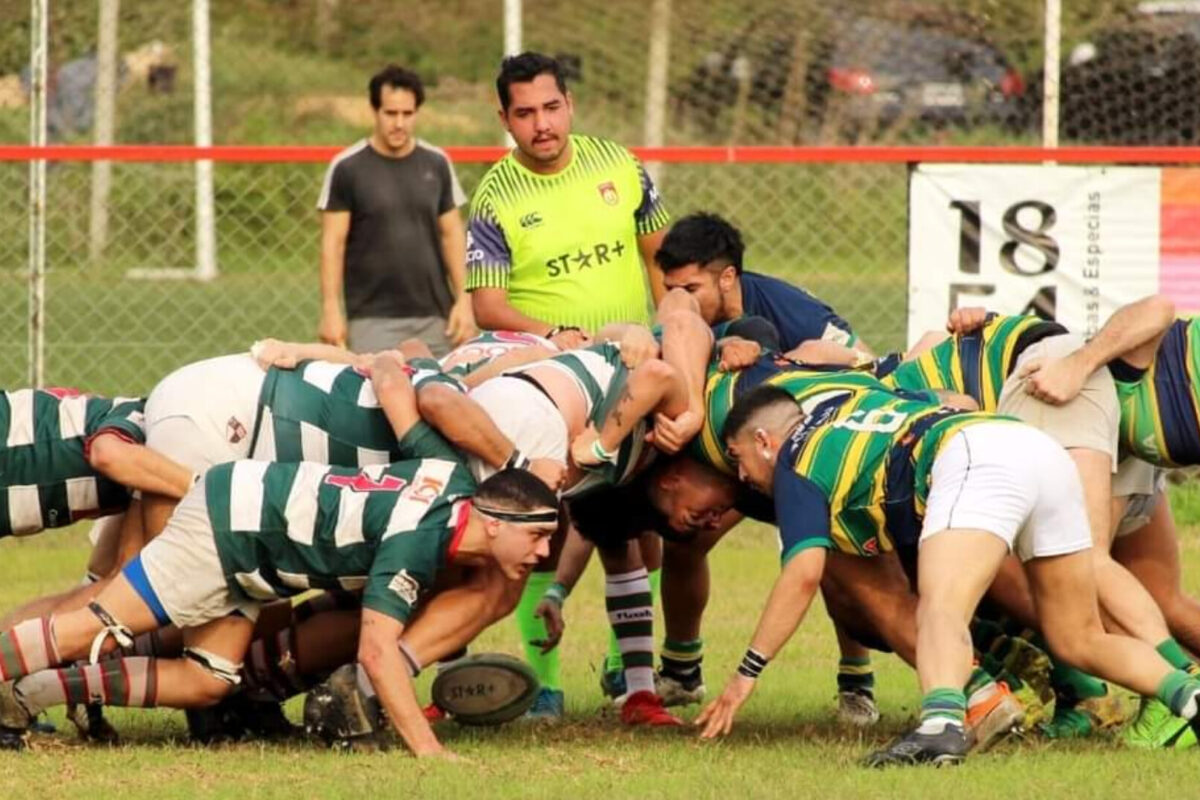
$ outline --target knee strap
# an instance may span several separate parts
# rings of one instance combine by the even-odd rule
[[[237,664],[225,658],[200,648],[186,647],[183,652],[184,657],[193,661],[219,680],[231,686],[237,686],[242,682],[241,670],[242,664]]]
[[[132,629],[117,621],[109,612],[93,600],[87,607],[100,621],[103,627],[94,638],[90,649],[89,662],[95,664],[99,660],[100,652],[106,639],[111,635],[119,648],[129,648],[134,644]]]

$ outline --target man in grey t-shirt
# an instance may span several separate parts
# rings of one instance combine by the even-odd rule
[[[372,135],[338,154],[329,166],[318,203],[322,215],[321,276],[322,311],[319,329],[320,340],[363,353],[392,348],[405,338],[419,337],[439,356],[476,333],[469,295],[464,293],[466,236],[457,208],[467,200],[444,152],[415,138],[413,128],[425,93],[418,75],[391,64],[370,79],[369,92],[375,120]]]

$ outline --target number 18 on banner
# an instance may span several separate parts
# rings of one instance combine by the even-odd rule
[[[956,165],[919,165],[911,171],[909,193],[908,338],[910,344],[928,330],[943,329],[949,312],[957,307],[980,306],[1005,314],[1033,313],[1063,322],[1069,329],[1091,335],[1118,306],[1159,290],[1161,169],[1153,168]]]

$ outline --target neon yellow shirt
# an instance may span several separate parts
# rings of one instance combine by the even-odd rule
[[[592,331],[612,322],[649,322],[650,303],[636,238],[664,228],[670,219],[644,167],[628,150],[608,140],[587,136],[571,135],[572,159],[563,170],[553,175],[539,175],[522,166],[511,153],[487,171],[472,199],[468,224],[467,289],[500,288],[507,290],[509,304],[520,312],[553,325],[574,325]]]

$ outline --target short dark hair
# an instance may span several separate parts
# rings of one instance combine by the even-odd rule
[[[559,508],[559,501],[555,493],[540,478],[525,470],[510,468],[498,471],[479,484],[475,496],[479,500],[505,510],[526,511],[542,508]]]
[[[732,264],[738,274],[742,273],[742,261],[745,247],[740,232],[730,223],[714,213],[700,212],[682,217],[673,224],[664,237],[655,257],[662,270],[666,272],[694,263],[704,266],[712,264],[723,268]]]
[[[517,55],[507,57],[502,61],[500,71],[496,81],[497,94],[503,111],[507,111],[511,102],[510,86],[514,83],[532,82],[538,75],[547,74],[553,75],[558,89],[565,95],[567,91],[566,81],[561,64],[554,58],[537,52],[527,51]]]
[[[425,98],[425,92],[423,84],[420,78],[416,73],[395,64],[389,64],[370,78],[369,85],[369,96],[372,107],[376,110],[380,109],[382,102],[382,86],[387,85],[395,89],[404,89],[410,91],[414,96],[417,108],[421,107]]]
[[[737,437],[742,429],[762,410],[783,403],[789,403],[799,410],[795,398],[789,392],[777,386],[769,384],[761,384],[750,391],[736,402],[726,418],[722,434],[725,441]]]

